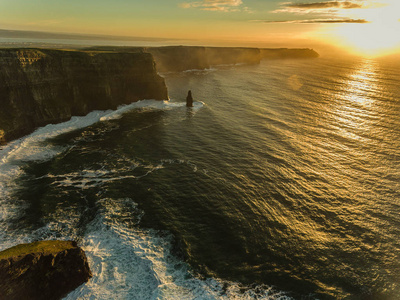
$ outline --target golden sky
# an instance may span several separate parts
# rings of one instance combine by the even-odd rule
[[[83,0],[0,0],[0,29],[15,30],[22,30],[143,37],[155,37],[193,40],[194,43],[225,44],[241,46],[289,46],[308,47],[321,42],[338,46],[353,52],[366,55],[376,55],[396,52],[400,47],[400,0],[351,0],[347,1],[305,0],[180,0]]]

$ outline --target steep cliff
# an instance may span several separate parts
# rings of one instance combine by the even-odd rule
[[[301,49],[278,48],[277,48],[269,48],[264,49],[260,49],[262,59],[288,59],[309,58],[315,58],[320,57],[318,53],[312,49],[307,48]]]
[[[67,120],[74,115],[84,115],[93,110],[115,109],[118,105],[126,104],[143,99],[166,100],[168,96],[164,79],[157,74],[154,61],[151,54],[138,51],[134,53],[86,51],[70,51],[43,49],[1,49],[0,54],[0,142],[5,142],[33,131],[36,127]]]
[[[87,281],[93,276],[89,268],[86,256],[82,249],[78,247],[76,243],[72,241],[41,241],[28,244],[22,244],[0,252],[0,300],[25,299],[47,299],[51,300],[58,299]]]
[[[152,54],[157,66],[157,71],[162,72],[177,72],[195,69],[206,69],[213,66],[235,64],[258,64],[263,59],[283,59],[314,58],[320,55],[312,49],[271,48],[267,49],[236,47],[212,47],[190,46],[177,46],[155,47],[144,48],[142,47],[123,47],[103,46],[99,47],[88,48],[87,50],[123,52],[147,52]]]
[[[181,71],[195,69],[205,69],[213,66],[227,64],[255,64],[260,63],[261,56],[260,54],[260,50],[256,48],[221,47],[208,47],[186,46],[171,46],[167,47],[153,47],[145,49],[145,50],[153,55],[157,65],[157,70],[161,72]]]
[[[229,64],[259,64],[261,59],[260,49],[256,48],[251,48],[229,47],[206,47],[206,53],[207,59],[211,67],[212,66],[222,65]]]
[[[147,48],[146,51],[152,54],[156,62],[158,72],[173,72],[189,70],[194,69],[205,69],[210,67],[206,54],[206,47],[188,46],[168,46],[166,47],[155,47]]]

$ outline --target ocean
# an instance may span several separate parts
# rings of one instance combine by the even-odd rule
[[[120,107],[117,111],[95,111],[84,117],[73,117],[69,122],[46,126],[0,149],[0,250],[25,242],[48,239],[76,240],[86,253],[94,276],[88,282],[69,294],[67,299],[400,299],[400,87],[399,62],[364,58],[323,58],[307,60],[264,60],[258,65],[219,66],[211,69],[164,74],[171,100],[162,102],[147,100]],[[188,90],[193,91],[194,108],[185,108],[185,100]]]

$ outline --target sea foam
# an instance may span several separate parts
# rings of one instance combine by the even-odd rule
[[[45,142],[47,139],[92,125],[100,121],[106,121],[120,118],[126,113],[135,109],[152,109],[161,110],[185,107],[185,102],[180,102],[149,100],[143,100],[126,105],[121,105],[117,110],[95,111],[91,112],[85,116],[74,116],[68,121],[56,124],[49,124],[36,130],[32,133],[19,139],[12,141],[4,146],[0,147],[0,217],[1,225],[6,227],[10,218],[17,218],[21,210],[22,203],[17,202],[11,195],[16,186],[14,180],[23,174],[21,167],[28,162],[33,161],[46,161],[66,150],[66,147],[56,146]],[[11,234],[7,234],[6,230],[0,230],[0,250],[10,247],[21,242],[29,241],[31,237],[17,237]],[[201,102],[195,102],[194,108],[190,108],[195,111],[205,105]]]
[[[32,232],[13,232],[6,227],[10,220],[18,218],[23,210],[24,202],[13,199],[12,193],[17,187],[15,179],[23,174],[22,166],[31,161],[46,161],[66,150],[66,147],[55,146],[44,142],[49,138],[89,126],[100,121],[107,121],[121,118],[123,114],[135,109],[169,109],[184,108],[186,103],[148,100],[121,106],[117,110],[95,111],[83,117],[72,117],[69,121],[58,124],[49,124],[22,138],[11,142],[0,149],[0,251],[20,243],[46,239],[79,239],[79,243],[86,253],[94,276],[88,282],[66,296],[67,300],[78,299],[278,299],[282,300],[291,298],[266,286],[251,288],[242,293],[243,287],[236,283],[211,278],[203,280],[193,275],[189,266],[172,254],[172,238],[170,234],[148,229],[142,229],[136,226],[144,212],[138,209],[132,199],[126,198],[120,199],[98,198],[96,205],[100,207],[99,212],[87,227],[83,237],[78,237],[80,215],[72,209],[68,210],[64,209],[45,225]],[[72,186],[84,189],[115,178],[112,170],[84,170],[79,174],[70,174],[56,183],[62,186]],[[191,110],[196,111],[204,106],[204,102],[195,102]],[[167,160],[147,172],[162,168]],[[124,222],[115,222],[122,217]]]

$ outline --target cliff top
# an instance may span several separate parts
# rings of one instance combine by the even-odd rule
[[[77,247],[76,242],[72,241],[57,241],[51,240],[49,241],[41,241],[35,242],[28,244],[21,244],[5,250],[0,252],[0,259],[7,259],[13,257],[24,256],[33,253],[41,253],[45,255],[58,253],[62,251],[72,249]]]

